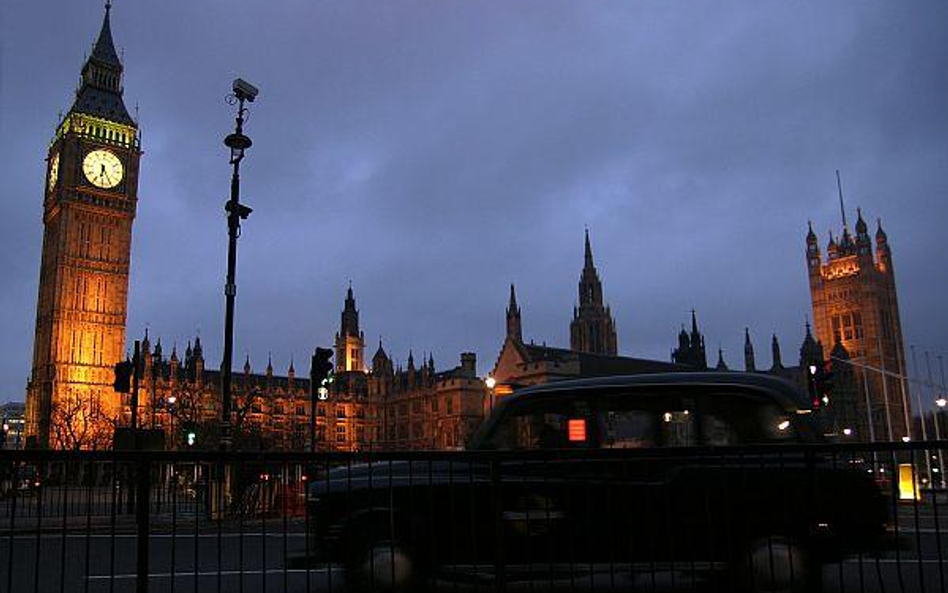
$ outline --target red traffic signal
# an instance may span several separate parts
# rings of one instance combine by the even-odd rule
[[[812,400],[814,408],[818,408],[824,405],[828,405],[834,388],[833,374],[831,365],[827,363],[824,365],[811,365],[808,369],[808,390]]]

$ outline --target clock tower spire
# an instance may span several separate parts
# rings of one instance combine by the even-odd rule
[[[49,146],[43,208],[44,233],[31,375],[27,387],[26,433],[32,446],[62,448],[100,448],[110,441],[112,422],[125,414],[120,398],[112,389],[114,363],[125,358],[125,332],[132,225],[136,210],[140,152],[138,127],[124,105],[122,81],[123,66],[115,49],[110,22],[112,2],[107,2],[100,32],[81,73],[81,83],[72,106],[59,123]],[[67,430],[72,422],[83,422],[82,430]]]

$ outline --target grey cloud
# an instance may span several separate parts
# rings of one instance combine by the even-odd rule
[[[616,314],[621,352],[666,359],[679,325],[695,307],[711,347],[721,345],[731,366],[740,366],[744,326],[752,328],[760,360],[769,361],[769,335],[779,333],[787,360],[794,358],[810,306],[801,247],[809,218],[822,237],[839,225],[833,170],[841,168],[849,207],[883,219],[895,252],[906,341],[946,354],[943,267],[948,117],[945,112],[948,9],[937,2],[812,2],[788,4],[663,2],[529,2],[519,3],[367,2],[190,2],[116,4],[112,30],[126,53],[126,102],[140,105],[145,147],[133,260],[129,329],[136,336],[147,324],[167,342],[187,340],[199,327],[209,360],[220,358],[225,232],[222,210],[229,174],[221,139],[233,126],[233,114],[222,100],[232,76],[242,75],[262,88],[246,129],[255,141],[244,166],[244,193],[255,210],[240,241],[237,352],[264,366],[268,351],[279,368],[332,339],[348,280],[352,280],[368,341],[373,347],[378,334],[403,362],[409,348],[433,351],[439,366],[453,364],[461,350],[476,350],[484,373],[500,347],[508,282],[517,283],[527,337],[564,346],[582,260],[582,227],[588,223],[607,298]],[[21,399],[29,365],[39,261],[43,160],[58,109],[66,107],[83,58],[99,27],[100,13],[83,3],[7,2],[0,9],[3,44],[0,144],[8,184],[1,261],[8,273],[0,303],[6,339],[0,379],[5,398]]]

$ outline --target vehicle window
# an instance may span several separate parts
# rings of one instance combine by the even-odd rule
[[[712,413],[706,413],[703,417],[702,433],[705,444],[716,446],[726,446],[739,444],[740,440],[733,426],[718,414]]]
[[[638,448],[662,446],[671,447],[696,445],[694,402],[675,393],[630,392],[629,393],[603,398],[600,403],[599,418],[602,447],[607,448]]]
[[[665,447],[680,447],[693,446],[697,445],[695,425],[695,417],[688,408],[678,410],[669,410],[662,413],[662,442]]]
[[[629,409],[623,410],[605,410],[602,414],[602,447],[607,448],[639,448],[656,446],[656,413],[647,410]]]
[[[488,446],[495,449],[522,450],[573,448],[589,448],[592,439],[589,408],[585,400],[570,399],[547,402],[533,402],[528,400],[504,416],[487,442]]]
[[[721,393],[708,395],[702,414],[702,436],[705,443],[710,445],[719,446],[742,444],[755,444],[793,440],[797,438],[791,416],[771,401],[748,394],[736,393]]]

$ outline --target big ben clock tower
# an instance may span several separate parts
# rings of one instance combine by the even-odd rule
[[[112,387],[114,364],[125,357],[124,348],[132,225],[136,210],[140,150],[137,123],[131,118],[123,102],[122,65],[115,50],[110,27],[110,5],[108,1],[100,34],[81,72],[81,82],[71,109],[58,125],[49,148],[43,214],[44,231],[31,376],[27,388],[26,430],[28,442],[40,447],[66,448],[99,446],[110,438],[114,419],[121,413],[121,402]]]

